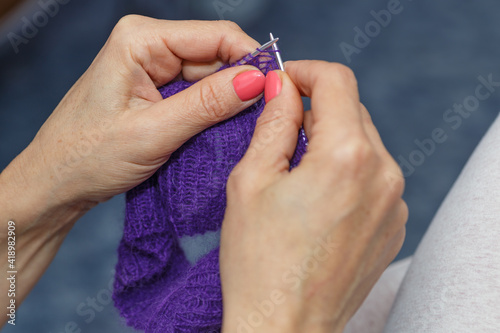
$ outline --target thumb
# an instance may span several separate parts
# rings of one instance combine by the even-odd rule
[[[280,71],[268,72],[265,90],[267,103],[262,114],[258,119],[252,140],[246,153],[242,160],[243,165],[248,166],[250,170],[260,175],[267,174],[271,176],[289,170],[289,161],[292,157],[296,147],[299,130],[303,120],[303,106],[299,91],[288,75],[284,72]]]
[[[152,108],[150,116],[154,118],[157,125],[163,127],[167,126],[169,130],[163,132],[165,136],[161,140],[166,149],[175,150],[192,137],[200,132],[213,125],[229,118],[252,105],[260,99],[265,86],[265,75],[254,66],[239,66],[226,69],[206,77],[187,89],[155,104]],[[165,142],[169,147],[165,147]]]

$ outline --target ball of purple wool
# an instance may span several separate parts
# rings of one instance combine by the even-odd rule
[[[187,141],[150,179],[126,193],[126,213],[123,237],[118,248],[118,261],[116,268],[113,297],[116,306],[128,325],[147,332],[198,332],[211,333],[220,332],[222,320],[222,298],[219,272],[218,247],[205,255],[193,265],[187,259],[179,244],[179,238],[219,230],[222,224],[226,203],[226,183],[231,170],[241,160],[249,145],[257,120],[266,103],[262,100],[230,119],[209,128]],[[271,70],[278,69],[277,63],[268,56],[259,56],[248,60],[249,64],[260,68],[264,74]],[[190,87],[193,83],[176,81],[159,89],[164,99]],[[307,139],[302,129],[299,134],[296,151],[290,163],[291,168],[297,166],[306,149]]]

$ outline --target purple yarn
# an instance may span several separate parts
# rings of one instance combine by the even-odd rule
[[[211,333],[220,332],[222,319],[222,298],[219,271],[219,248],[214,249],[193,265],[188,262],[179,244],[179,237],[188,236],[219,230],[222,224],[226,203],[226,182],[230,172],[243,156],[251,140],[257,119],[263,110],[265,103],[263,98],[252,106],[230,119],[209,128],[187,141],[150,179],[126,193],[126,213],[123,237],[119,246],[113,297],[115,305],[131,327],[148,332],[200,332]],[[244,57],[245,62],[261,69],[264,74],[279,67],[272,57],[262,55],[255,58]],[[194,83],[176,81],[159,89],[164,99],[189,87]],[[292,169],[298,164],[306,149],[307,139],[301,128],[295,153],[290,163]]]

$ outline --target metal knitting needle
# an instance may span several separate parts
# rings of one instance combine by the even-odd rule
[[[280,51],[277,45],[277,43],[273,43],[272,45],[273,51],[275,51],[276,60],[277,60],[280,70],[284,71],[284,65],[281,56]],[[271,40],[274,40],[274,37],[272,33],[270,33],[270,36]]]
[[[247,63],[248,63],[249,60],[253,59],[266,50],[270,47],[274,45],[279,39],[279,38],[274,39],[273,37],[273,39],[266,43],[262,45],[253,52],[242,59],[235,64],[238,65],[243,65]]]
[[[275,43],[280,39],[278,38],[271,38],[271,40],[258,48],[252,53],[251,54],[252,57],[255,57],[266,50],[267,49],[272,46],[274,47]]]

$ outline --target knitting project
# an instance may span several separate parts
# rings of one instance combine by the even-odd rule
[[[113,297],[116,306],[128,325],[147,332],[196,332],[213,333],[220,332],[222,320],[222,297],[220,285],[218,247],[205,255],[193,265],[187,259],[179,243],[180,238],[219,230],[222,224],[226,203],[226,182],[233,167],[240,161],[248,147],[253,134],[257,119],[263,110],[265,103],[263,98],[252,106],[230,119],[213,126],[192,138],[179,148],[153,176],[126,194],[126,212],[123,236],[118,249],[118,261],[116,268]],[[279,67],[272,56],[262,54],[256,57],[247,56],[243,59],[250,65],[257,66],[264,74]],[[175,81],[159,89],[163,97],[167,98],[191,86],[193,82]],[[296,167],[306,150],[307,138],[301,128],[295,153],[290,163],[291,168]],[[226,64],[220,71],[230,66]]]

